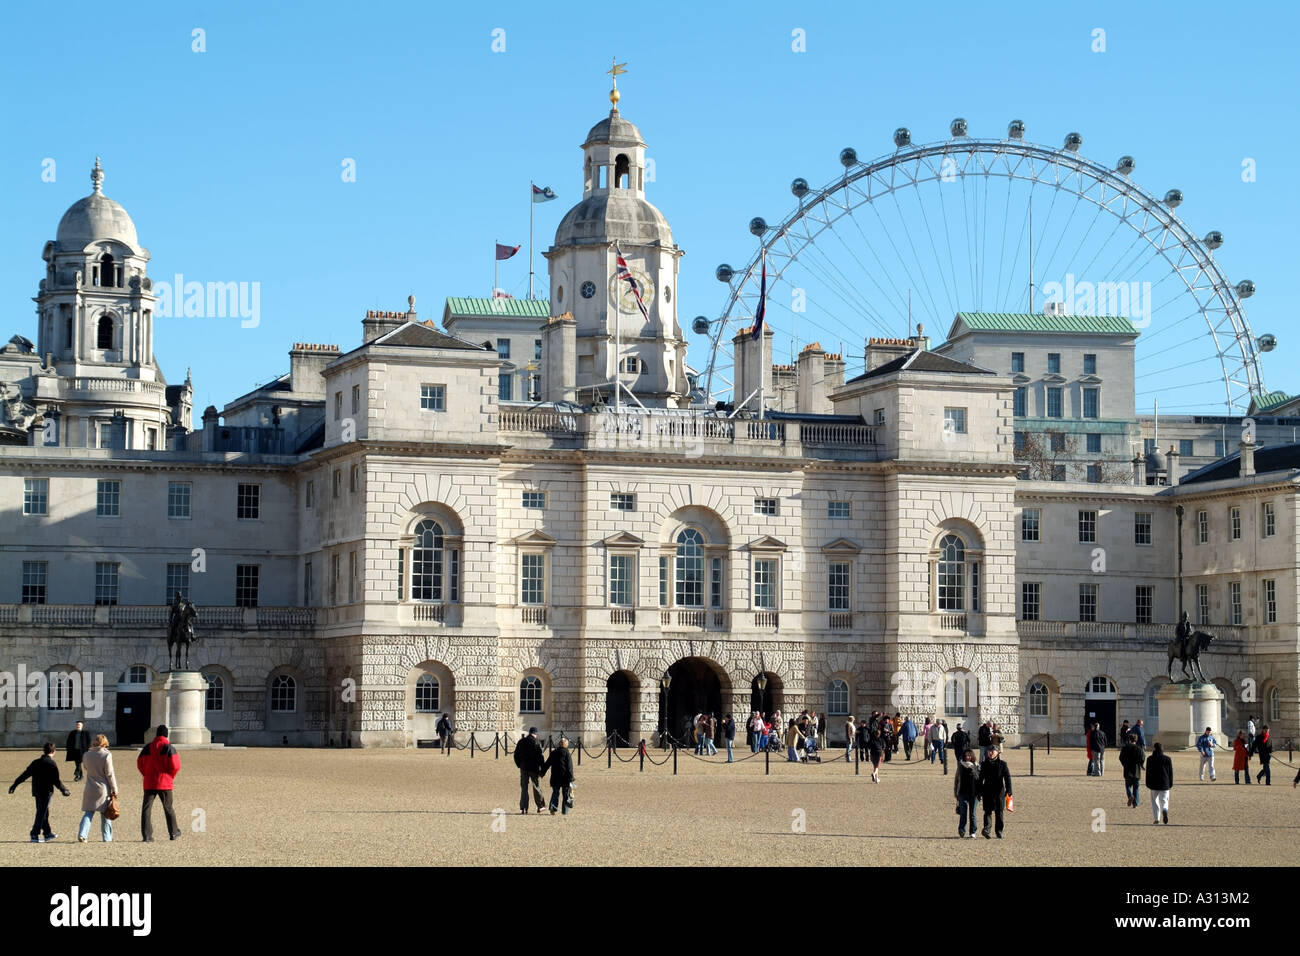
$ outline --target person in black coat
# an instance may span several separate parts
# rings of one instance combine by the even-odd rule
[[[1000,759],[1000,753],[994,744],[988,748],[988,758],[979,765],[978,786],[983,805],[983,821],[982,834],[986,839],[990,839],[990,827],[991,817],[996,816],[995,832],[999,840],[1003,837],[1005,801],[1007,797],[1012,796],[1012,779],[1007,764]]]
[[[91,748],[91,738],[82,721],[77,721],[74,730],[70,732],[67,738],[65,762],[74,762],[75,766],[74,775],[74,782],[79,782],[83,778],[82,763],[82,756]]]
[[[439,738],[439,748],[440,752],[444,752],[448,750],[451,743],[452,726],[448,714],[444,712],[436,725],[435,730]]]
[[[976,835],[976,805],[980,798],[979,781],[979,768],[974,759],[974,752],[968,749],[960,754],[954,780],[954,795],[957,801],[958,825],[958,838],[966,837],[967,823],[969,821],[969,838],[974,839]]]
[[[1256,775],[1256,783],[1262,779],[1266,785],[1271,785],[1271,759],[1273,747],[1269,726],[1264,724],[1254,742],[1253,749],[1261,764],[1261,769]]]
[[[1101,729],[1099,723],[1094,723],[1089,734],[1089,743],[1093,756],[1095,775],[1104,777],[1104,757],[1107,740],[1105,733]]]
[[[32,795],[35,801],[35,819],[30,832],[31,843],[42,843],[42,832],[45,842],[52,842],[58,835],[52,831],[49,820],[49,805],[53,790],[58,789],[66,798],[71,792],[62,784],[57,764],[53,758],[56,746],[51,742],[45,742],[42,756],[32,761],[8,789],[11,796],[22,782],[30,778]]]
[[[559,747],[553,749],[542,770],[550,770],[550,782],[552,792],[549,805],[550,812],[553,816],[559,808],[563,814],[567,815],[571,798],[571,788],[574,782],[574,773],[572,757],[568,749],[569,743],[566,738],[560,738]]]
[[[530,727],[528,734],[521,737],[516,747],[514,755],[515,762],[520,771],[521,794],[520,799],[520,813],[528,814],[529,794],[530,783],[535,800],[537,813],[541,814],[544,802],[540,789],[540,779],[546,763],[541,746],[537,738],[537,727]]]
[[[959,723],[956,731],[952,734],[950,742],[951,748],[955,754],[964,755],[970,743],[970,735],[963,729],[962,724]]]
[[[1139,805],[1139,789],[1142,770],[1145,764],[1145,755],[1142,749],[1138,746],[1136,734],[1129,734],[1119,756],[1119,760],[1122,767],[1126,793],[1127,806],[1135,808]]]
[[[1153,745],[1152,753],[1146,762],[1146,785],[1151,794],[1153,814],[1153,824],[1160,824],[1162,817],[1164,823],[1168,825],[1169,794],[1173,786],[1173,771],[1171,759],[1165,754],[1162,743],[1158,742]]]

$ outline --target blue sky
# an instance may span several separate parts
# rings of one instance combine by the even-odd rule
[[[891,151],[894,127],[908,125],[918,143],[946,139],[950,119],[965,116],[973,136],[1002,136],[1010,118],[1024,119],[1030,140],[1057,146],[1074,129],[1084,136],[1083,154],[1109,163],[1125,152],[1138,159],[1134,179],[1158,195],[1177,185],[1188,197],[1178,213],[1197,235],[1219,228],[1228,240],[1215,256],[1230,279],[1253,278],[1259,289],[1246,308],[1255,333],[1273,332],[1282,343],[1263,366],[1269,388],[1300,392],[1300,381],[1285,358],[1300,340],[1285,291],[1293,281],[1300,193],[1295,187],[1297,65],[1292,45],[1300,17],[1291,5],[1255,5],[1236,13],[1220,4],[939,5],[666,4],[643,14],[632,7],[378,3],[368,4],[138,3],[123,17],[97,4],[65,3],[57,17],[34,5],[8,6],[0,17],[3,149],[0,158],[0,300],[8,305],[4,334],[36,335],[31,300],[43,272],[40,253],[66,207],[87,193],[93,156],[103,156],[106,193],[127,207],[151,256],[152,277],[261,283],[260,325],[244,329],[232,318],[159,319],[155,349],[170,382],[193,367],[197,406],[220,405],[284,371],[294,340],[357,345],[366,308],[401,309],[414,292],[422,318],[439,317],[446,296],[490,293],[493,240],[527,244],[529,179],[554,187],[561,200],[537,207],[537,247],[546,248],[564,211],[580,198],[581,141],[606,111],[610,57],[628,62],[621,107],[647,138],[657,177],[647,190],[685,250],[678,292],[683,327],[695,314],[719,315],[727,296],[712,274],[718,262],[742,265],[756,247],[745,226],[753,215],[777,222],[794,206],[788,182],[798,175],[819,186],[839,173],[838,150],[853,145],[864,160]],[[519,296],[528,290],[523,254],[503,265],[501,285]],[[703,340],[692,336],[692,362],[703,365]],[[1256,181],[1242,182],[1242,162],[1255,160]],[[44,160],[55,160],[55,182],[41,181]],[[805,31],[806,52],[791,50],[795,29]],[[356,182],[340,177],[346,159],[356,162]],[[203,29],[206,52],[192,51],[194,29]],[[1093,52],[1096,28],[1105,30],[1106,52]],[[505,52],[491,49],[496,28],[505,30]],[[1185,390],[1170,406],[1197,399]]]

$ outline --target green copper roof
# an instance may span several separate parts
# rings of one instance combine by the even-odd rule
[[[446,313],[458,316],[479,316],[484,317],[503,316],[546,319],[550,317],[550,299],[501,298],[449,297],[446,301]]]
[[[1263,395],[1255,396],[1254,403],[1256,411],[1265,411],[1292,401],[1295,397],[1280,391],[1274,391]]]
[[[1134,336],[1139,334],[1130,320],[1122,317],[1104,316],[966,312],[959,312],[955,321],[962,321],[970,330],[1006,332],[1097,334]]]

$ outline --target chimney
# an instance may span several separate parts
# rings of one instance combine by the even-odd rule
[[[827,380],[827,356],[818,343],[812,343],[802,349],[796,361],[797,377],[796,409],[799,413],[828,414],[832,410],[829,395],[829,384]]]
[[[323,372],[326,366],[341,354],[339,347],[333,344],[295,343],[290,353],[290,390],[296,395],[309,398],[325,399],[326,393]]]
[[[1179,454],[1176,449],[1172,444],[1166,454],[1167,468],[1167,484],[1171,486],[1179,483],[1181,478],[1178,468],[1179,460]]]
[[[773,331],[766,324],[758,341],[752,338],[752,327],[743,328],[733,339],[733,359],[735,382],[733,388],[733,398],[737,409],[746,408],[756,413],[759,407],[760,385],[766,402],[770,403],[773,398],[771,386],[771,363]]]
[[[570,311],[561,315],[551,317],[541,329],[543,342],[542,351],[542,378],[543,396],[547,402],[574,402],[576,398],[576,321]]]
[[[215,406],[209,405],[204,411],[202,416],[203,428],[203,451],[208,452],[216,451],[218,442],[219,414]]]
[[[1132,466],[1133,484],[1137,486],[1145,486],[1146,482],[1145,471],[1145,458],[1141,455],[1136,455],[1132,460]]]
[[[1255,475],[1255,463],[1254,459],[1255,445],[1253,441],[1249,442],[1244,441],[1239,444],[1240,458],[1239,477],[1249,477]]]
[[[916,339],[870,338],[867,343],[865,354],[866,370],[870,371],[898,358],[905,356],[916,350]]]
[[[416,322],[418,318],[415,308],[415,296],[411,294],[408,298],[408,310],[404,313],[396,311],[380,310],[368,310],[363,321],[363,345],[399,327],[407,322]]]

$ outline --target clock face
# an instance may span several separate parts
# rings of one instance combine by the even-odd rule
[[[594,296],[596,289],[595,283],[591,281],[587,281],[582,284],[580,291],[583,297],[589,299]]]
[[[626,280],[620,280],[616,274],[610,277],[609,292],[612,304],[616,296],[621,293],[621,300],[618,307],[624,312],[638,312],[637,302]],[[642,299],[648,311],[654,303],[655,289],[653,282],[647,274],[638,268],[630,268],[631,274],[635,277],[641,292]]]

